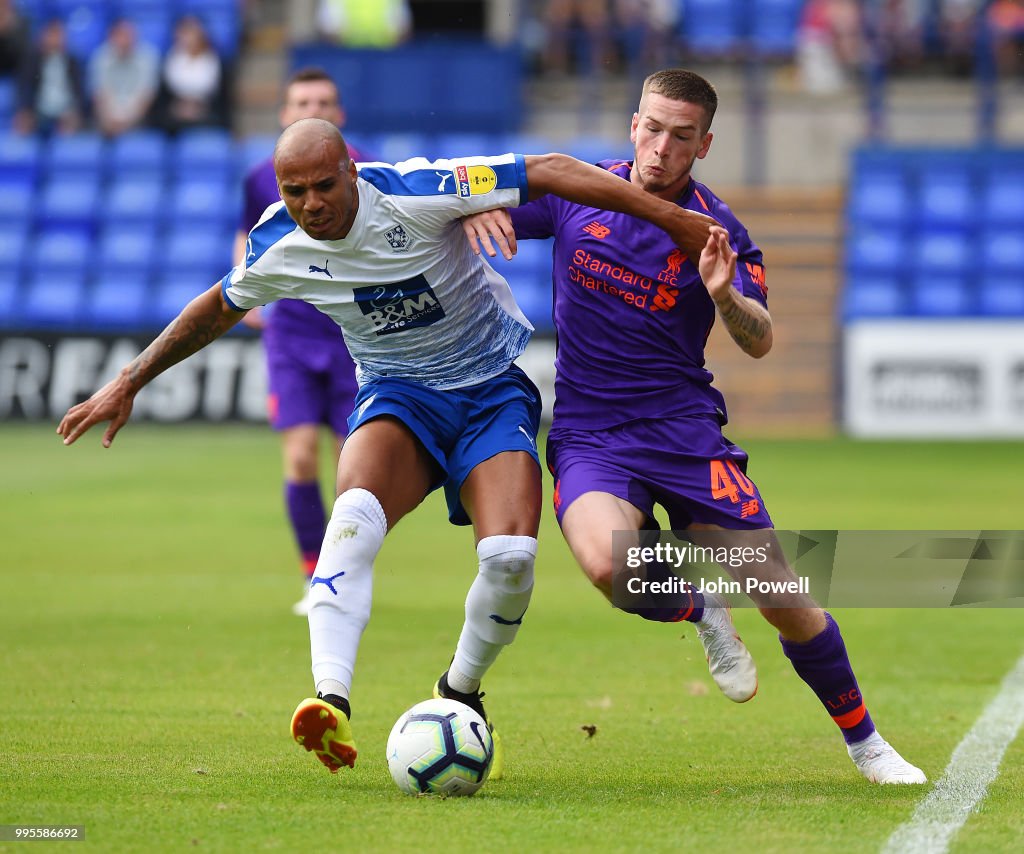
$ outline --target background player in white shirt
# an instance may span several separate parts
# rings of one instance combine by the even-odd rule
[[[301,702],[292,719],[293,737],[333,772],[357,759],[348,699],[358,644],[370,614],[373,562],[387,532],[437,486],[445,485],[452,522],[473,523],[480,568],[466,599],[466,618],[452,663],[434,690],[481,711],[480,680],[502,648],[513,641],[530,601],[541,501],[541,479],[535,444],[540,405],[536,389],[512,363],[525,347],[531,328],[517,308],[506,283],[467,245],[458,219],[471,212],[514,205],[550,192],[576,202],[634,214],[665,229],[685,252],[701,254],[714,221],[657,198],[600,169],[558,154],[435,161],[416,160],[394,167],[364,165],[361,178],[336,127],[320,119],[304,119],[288,127],[279,138],[273,157],[283,203],[270,208],[251,233],[245,263],[187,305],[155,341],[111,382],[66,413],[56,430],[70,445],[94,424],[110,421],[102,441],[107,448],[130,416],[134,397],[150,380],[229,330],[249,308],[285,296],[309,301],[337,320],[359,369],[360,392],[339,463],[336,501],[311,586],[315,590],[309,616],[313,671],[318,697]]]

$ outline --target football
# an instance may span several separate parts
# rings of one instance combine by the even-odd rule
[[[391,775],[400,789],[409,794],[436,794],[448,796],[470,796],[483,786],[490,772],[494,750],[493,739],[484,720],[468,706],[450,699],[431,699],[417,704],[401,715],[393,727],[387,742],[386,753]]]

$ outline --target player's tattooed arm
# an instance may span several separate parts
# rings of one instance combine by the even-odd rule
[[[71,444],[95,424],[110,421],[101,443],[108,448],[117,433],[130,417],[135,396],[149,382],[161,373],[204,347],[236,324],[243,315],[226,304],[219,283],[192,300],[152,343],[111,381],[85,401],[69,409],[57,427],[57,433],[63,436],[65,445]]]
[[[732,284],[735,276],[737,256],[728,241],[728,237],[724,230],[716,230],[709,238],[700,256],[699,269],[704,284],[732,338],[744,352],[756,358],[762,357],[770,351],[773,341],[771,317],[766,308],[756,301],[744,296]]]

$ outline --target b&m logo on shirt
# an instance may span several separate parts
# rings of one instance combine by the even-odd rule
[[[475,195],[482,195],[490,192],[497,186],[497,175],[491,167],[483,165],[474,165],[472,166],[457,166],[454,171],[455,178],[459,196],[465,198]]]
[[[403,282],[386,285],[368,286],[353,288],[354,301],[371,324],[376,335],[381,336],[430,325],[445,317],[445,313],[433,290],[422,274]]]

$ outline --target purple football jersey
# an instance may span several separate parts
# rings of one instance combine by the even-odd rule
[[[726,411],[723,395],[711,385],[714,376],[705,368],[704,348],[717,313],[699,275],[696,258],[690,260],[660,228],[633,216],[574,204],[549,195],[510,211],[517,238],[555,238],[553,258],[554,318],[558,339],[553,430],[600,430],[637,420],[679,415],[713,414],[725,423]],[[761,252],[728,207],[704,185],[692,180],[677,202],[683,207],[712,217],[727,229],[738,258],[735,285],[744,295],[766,304],[765,274]],[[604,161],[597,165],[628,180],[632,162]]]
[[[310,304],[299,300],[279,300],[265,316],[266,331],[269,335],[268,343],[274,340],[276,335],[301,335],[307,338],[326,339],[339,339],[341,334],[337,324],[329,317]],[[254,167],[246,176],[244,184],[244,207],[240,230],[247,232],[257,223],[267,207],[281,200],[271,157]],[[354,147],[348,146],[350,158],[357,162],[364,159]]]

